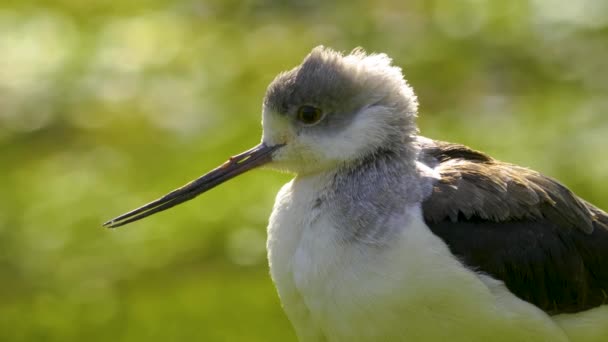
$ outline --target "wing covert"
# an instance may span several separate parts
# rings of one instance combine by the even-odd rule
[[[453,254],[460,258],[463,263],[474,270],[488,274],[504,282],[512,293],[551,314],[580,311],[604,304],[608,301],[608,269],[600,267],[608,263],[608,217],[606,213],[581,199],[560,183],[533,170],[497,161],[484,154],[460,145],[424,140],[420,142],[422,150],[420,159],[439,172],[440,178],[434,185],[432,194],[423,202],[424,219],[432,231],[446,242]]]

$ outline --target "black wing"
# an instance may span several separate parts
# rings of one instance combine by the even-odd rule
[[[441,179],[435,183],[432,195],[423,202],[424,218],[431,230],[446,242],[453,254],[459,257],[464,264],[477,271],[485,273],[504,282],[510,291],[520,298],[533,304],[550,314],[575,313],[608,303],[608,215],[575,195],[563,185],[532,170],[497,161],[482,153],[470,149],[464,146],[428,140],[420,140],[422,149],[421,160],[440,172]]]

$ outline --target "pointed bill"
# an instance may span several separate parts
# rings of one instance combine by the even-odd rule
[[[142,219],[146,217],[165,210],[191,199],[211,189],[220,184],[245,172],[272,161],[272,152],[284,145],[267,146],[263,142],[247,151],[232,157],[223,164],[206,174],[173,191],[158,199],[117,217],[104,223],[103,226],[110,228],[114,228]]]

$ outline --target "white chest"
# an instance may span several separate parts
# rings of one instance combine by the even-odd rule
[[[423,222],[419,207],[404,207],[402,216],[396,217],[386,225],[399,225],[390,243],[381,245],[345,240],[340,227],[335,227],[330,215],[318,206],[316,195],[323,184],[323,178],[311,178],[289,182],[278,194],[268,230],[268,254],[271,273],[285,310],[301,341],[371,341],[382,340],[405,341],[431,341],[443,339],[453,341],[528,341],[559,341],[565,338],[562,331],[542,312],[510,295],[505,296],[498,282],[494,291],[475,274],[456,261],[442,241],[433,235]],[[501,301],[508,302],[508,311],[496,304]]]

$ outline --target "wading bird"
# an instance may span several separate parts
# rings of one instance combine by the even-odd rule
[[[296,174],[279,192],[269,221],[267,247],[271,274],[286,313],[301,341],[608,341],[608,214],[575,195],[555,180],[527,168],[505,163],[462,145],[432,140],[418,135],[416,121],[418,100],[400,71],[385,54],[367,54],[359,48],[347,55],[318,46],[296,68],[278,75],[269,86],[263,102],[263,135],[261,144],[234,157],[216,169],[157,200],[105,223],[108,228],[124,225],[187,201],[231,178],[262,165]]]

